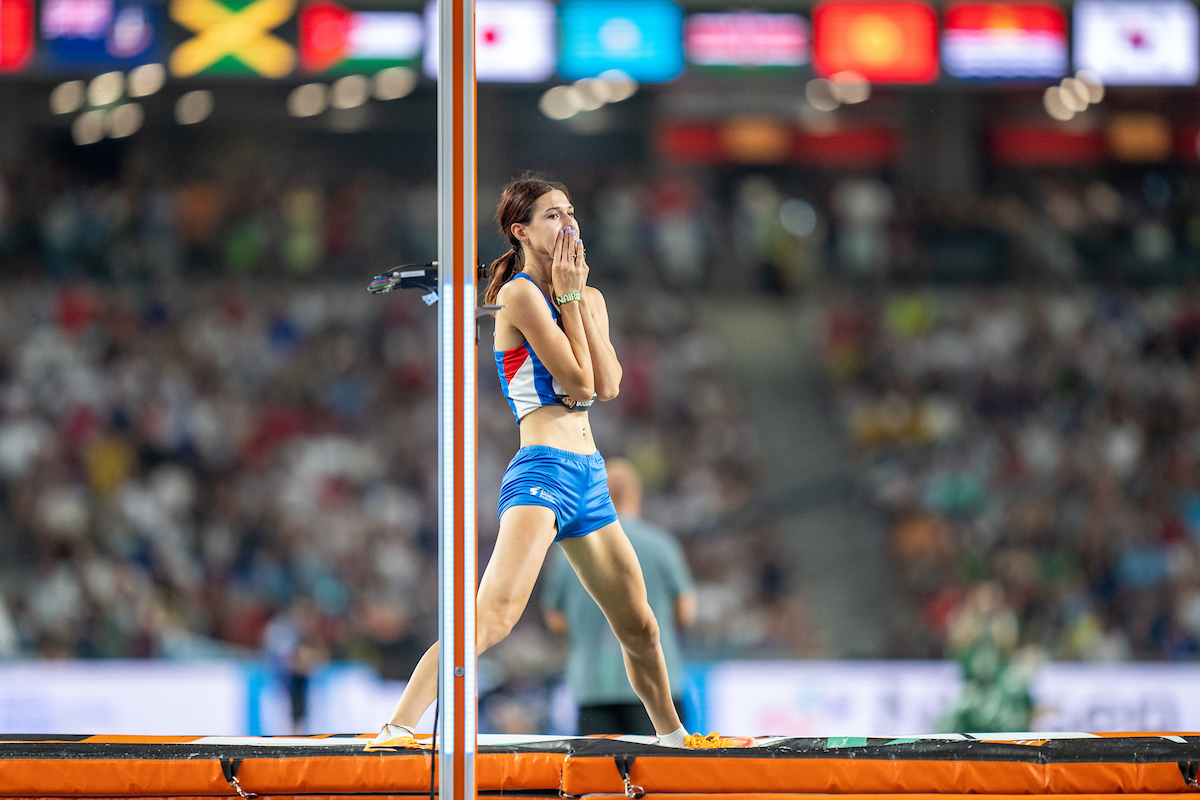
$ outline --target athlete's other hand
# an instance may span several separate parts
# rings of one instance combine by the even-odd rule
[[[574,228],[561,229],[557,237],[552,264],[552,279],[553,289],[556,296],[583,291],[589,272],[583,253],[583,249],[578,230]]]

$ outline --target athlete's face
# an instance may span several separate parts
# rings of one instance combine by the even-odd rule
[[[552,256],[559,232],[573,227],[578,235],[578,224],[574,215],[574,208],[562,190],[553,190],[537,198],[530,221],[526,224],[517,223],[513,225],[513,233],[533,251]]]

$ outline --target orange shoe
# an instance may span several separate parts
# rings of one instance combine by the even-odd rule
[[[402,749],[421,749],[422,745],[416,740],[415,732],[405,726],[397,725],[389,723],[383,726],[380,733],[364,747],[364,752],[385,751],[390,751]]]
[[[755,739],[751,737],[722,737],[719,733],[711,732],[706,736],[698,734],[690,734],[686,737],[685,746],[689,748],[724,748],[747,747],[755,746]]]

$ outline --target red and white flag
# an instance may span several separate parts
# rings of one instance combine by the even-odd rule
[[[1074,6],[1074,55],[1076,68],[1093,72],[1107,85],[1194,85],[1200,77],[1200,16],[1194,3],[1187,0],[1078,0]]]
[[[20,72],[30,63],[34,49],[34,14],[32,0],[0,0],[0,72]]]
[[[475,44],[476,75],[478,81],[509,82],[542,82],[554,74],[557,58],[556,38],[557,18],[555,6],[547,0],[475,0],[476,39]],[[426,6],[426,42],[424,68],[427,75],[436,78],[438,62],[437,25],[437,4],[435,0]]]

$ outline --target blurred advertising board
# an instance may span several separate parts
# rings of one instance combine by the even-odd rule
[[[915,661],[875,661],[829,662],[814,661],[738,662],[716,663],[695,673],[695,692],[700,703],[699,726],[702,730],[752,731],[756,734],[890,736],[941,732],[939,721],[953,709],[962,688],[958,665],[953,662]],[[1036,710],[1032,728],[1045,732],[1192,731],[1200,729],[1200,664],[1104,663],[1050,663],[1037,670],[1030,684]]]
[[[1081,664],[1057,663],[1045,666],[1035,676],[1032,683],[1033,694],[1038,707],[1037,728],[1049,731],[1200,731],[1200,667],[1194,664],[1165,663],[1115,664]]]
[[[32,0],[0,0],[0,73],[21,71],[30,63],[34,50],[34,13]]]
[[[481,82],[542,82],[554,74],[556,54],[556,20],[554,6],[547,0],[475,0],[475,51],[477,80]],[[424,71],[430,78],[436,78],[438,70],[437,5],[435,0],[425,6],[425,34],[427,44],[424,57]]]
[[[159,11],[157,7],[144,3],[103,0],[45,0],[41,7],[41,37],[45,44],[43,55],[46,62],[54,66],[128,67],[161,60],[161,41]]]
[[[684,24],[684,48],[687,62],[704,67],[769,68],[786,68],[803,66],[809,62],[811,33],[807,20],[798,14],[743,12],[730,13],[699,13],[688,16]]]
[[[909,0],[878,2],[855,0],[826,0],[817,4],[813,13],[814,48],[813,59],[818,73],[828,77],[843,72],[856,72],[872,83],[931,83],[938,77],[937,17],[933,7],[924,2]]]
[[[275,673],[259,662],[219,661],[177,662],[165,661],[90,661],[0,662],[0,733],[97,733],[123,735],[271,735],[292,733],[288,691]],[[331,664],[317,671],[310,680],[307,732],[364,732],[376,730],[397,702],[405,683],[381,680],[370,668],[351,664]],[[424,732],[432,728],[432,710],[418,727]]]
[[[906,662],[737,661],[715,664],[700,676],[705,707],[700,727],[704,730],[754,731],[756,735],[826,736],[849,735],[871,736],[936,732],[938,719],[953,709],[961,685],[959,667],[951,662]]]
[[[1067,26],[1065,14],[1059,6],[1048,2],[952,2],[945,8],[942,38],[942,55],[944,68],[948,74],[960,78],[1057,78],[1066,75],[1068,63]]]
[[[272,32],[289,21],[296,10],[295,0],[170,0],[169,13],[170,19],[193,35],[173,50],[169,60],[171,74],[177,77],[189,77],[202,74],[255,75],[270,78],[282,78],[294,70],[296,58],[295,48]]]
[[[293,733],[288,693],[280,677],[260,662],[94,661],[0,662],[0,733],[32,733],[152,735],[271,735]],[[953,709],[962,688],[958,664],[944,661],[730,661],[691,666],[684,702],[693,728],[739,734],[806,736],[892,736],[937,733],[941,719]],[[1032,728],[1045,732],[1200,731],[1200,664],[1145,663],[1097,664],[1052,662],[1034,673],[1031,689],[1037,709]],[[372,733],[392,710],[403,689],[403,682],[382,680],[368,667],[351,664],[329,664],[313,673],[309,684],[307,721],[300,733]],[[418,730],[429,731],[434,717],[431,709]]]
[[[1081,0],[1074,5],[1074,48],[1076,69],[1090,71],[1109,85],[1193,85],[1200,76],[1200,18],[1195,5],[1189,0]]]
[[[421,15],[413,12],[369,12],[353,11],[334,2],[313,2],[305,5],[298,14],[299,56],[301,69],[309,73],[361,73],[377,71],[388,67],[413,65],[421,54],[424,32]]]
[[[0,662],[0,731],[11,733],[190,735],[205,733],[234,735],[247,732],[248,682],[244,667],[234,662],[209,662],[189,664],[146,661],[94,661]]]
[[[564,0],[559,9],[563,40],[558,72],[569,81],[593,77],[611,69],[619,69],[640,82],[665,82],[676,78],[684,68],[682,8],[670,0]]]
[[[848,167],[884,167],[897,163],[902,149],[899,130],[890,127],[845,125],[828,132],[807,130],[800,126],[788,126],[776,120],[751,117],[720,122],[666,121],[655,129],[655,150],[659,157],[668,162],[701,164],[758,163],[792,163]]]

